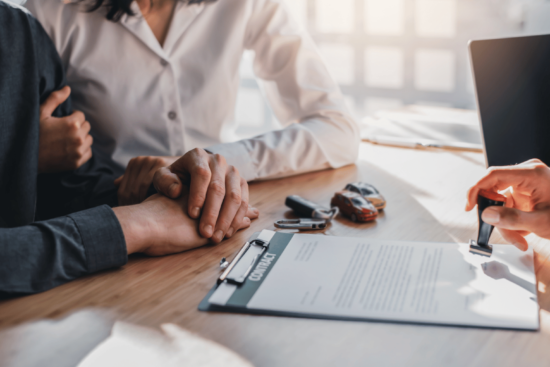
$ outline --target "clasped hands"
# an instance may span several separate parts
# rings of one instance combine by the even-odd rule
[[[494,225],[502,235],[504,239],[523,251],[528,250],[528,243],[524,237],[533,233],[543,238],[550,239],[550,168],[538,159],[533,159],[514,166],[491,167],[486,175],[468,191],[466,210],[470,211],[476,206],[478,194],[481,189],[499,192],[507,197],[506,207],[489,207],[482,214],[482,219],[487,223]]]
[[[247,182],[239,174],[236,168],[227,164],[223,156],[208,153],[202,149],[195,148],[180,158],[170,157],[137,157],[130,162],[124,175],[118,178],[115,182],[119,187],[119,200],[122,206],[114,209],[123,229],[127,244],[128,253],[140,252],[153,256],[164,255],[188,250],[209,243],[218,243],[240,230],[250,226],[251,220],[259,216],[258,210],[248,205],[249,194]],[[159,193],[141,202],[145,197],[152,182]],[[198,232],[196,222],[197,218],[199,222]]]
[[[214,243],[219,243],[225,237],[230,238],[236,231],[250,226],[250,219],[256,219],[259,214],[258,210],[249,206],[249,196],[248,185],[245,179],[241,177],[234,166],[228,165],[224,157],[218,154],[211,154],[200,148],[195,148],[181,157],[138,157],[131,160],[128,165],[125,174],[114,181],[119,188],[118,194],[120,205],[130,205],[139,203],[145,200],[149,188],[152,183],[157,191],[170,198],[177,199],[183,194],[187,196],[186,203],[186,211],[190,218],[200,219],[199,230],[200,235]]]
[[[123,230],[127,245],[128,253],[141,252],[155,256],[183,251],[209,243],[218,243],[240,230],[250,226],[250,220],[259,217],[259,211],[248,206],[249,195],[247,181],[241,178],[236,167],[227,164],[223,156],[209,153],[196,147],[181,157],[137,157],[130,161],[123,176],[114,181],[118,188],[119,207],[114,210]],[[39,173],[59,172],[77,169],[91,158],[93,139],[90,134],[90,125],[80,110],[63,118],[52,117],[53,112],[70,96],[70,87],[52,93],[40,107]],[[152,183],[159,193],[147,199],[147,192]]]

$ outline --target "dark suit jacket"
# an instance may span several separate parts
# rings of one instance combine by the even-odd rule
[[[83,275],[125,264],[127,260],[126,245],[121,227],[111,207],[117,204],[117,198],[113,180],[122,173],[110,159],[96,152],[91,160],[76,171],[44,175],[37,175],[39,132],[39,107],[52,91],[62,88],[66,83],[62,63],[52,43],[38,22],[23,9],[0,1],[0,294],[21,294],[38,292],[46,290]],[[72,113],[69,99],[54,112],[57,117]]]

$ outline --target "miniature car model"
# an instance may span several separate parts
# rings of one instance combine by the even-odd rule
[[[378,215],[378,211],[372,203],[359,194],[349,191],[343,190],[345,191],[336,192],[331,201],[331,207],[338,207],[343,215],[355,222],[367,222],[376,219]]]
[[[351,183],[345,186],[345,190],[351,191],[357,193],[361,195],[371,202],[379,210],[383,210],[386,206],[386,200],[378,191],[373,185],[367,183],[359,182]]]

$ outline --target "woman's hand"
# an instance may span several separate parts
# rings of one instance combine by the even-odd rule
[[[121,176],[114,181],[115,185],[118,186],[118,200],[120,206],[138,204],[144,201],[147,197],[147,193],[149,188],[153,182],[153,177],[158,169],[168,166],[177,160],[179,157],[142,156],[141,156],[131,159],[123,176]]]
[[[482,220],[497,227],[505,239],[523,251],[528,250],[528,244],[524,237],[531,233],[550,240],[550,168],[538,159],[533,159],[515,166],[491,167],[485,177],[469,190],[468,195],[466,210],[470,211],[476,206],[479,190],[483,189],[493,191],[507,190],[503,193],[507,198],[506,207],[489,207],[482,214]]]
[[[38,169],[40,173],[46,173],[66,171],[77,169],[91,158],[92,154],[91,147],[94,139],[89,135],[90,129],[90,124],[86,121],[83,113],[77,110],[69,116],[58,118],[52,116],[54,110],[70,96],[70,88],[67,86],[60,90],[53,92],[40,107],[40,125]]]
[[[188,213],[190,217],[196,219],[200,217],[199,231],[201,235],[215,243],[221,242],[224,237],[231,237],[237,230],[243,226],[247,219],[255,219],[260,215],[257,209],[249,207],[248,203],[249,197],[248,184],[239,174],[238,170],[234,166],[228,165],[224,157],[217,154],[211,154],[202,149],[196,148],[187,153],[168,167],[163,167],[156,171],[153,181],[157,191],[171,198],[178,198],[183,191],[183,184],[190,186],[188,205]]]

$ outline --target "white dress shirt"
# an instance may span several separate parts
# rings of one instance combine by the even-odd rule
[[[132,157],[143,155],[181,155],[197,146],[222,155],[248,180],[280,177],[331,167],[335,168],[355,162],[358,153],[359,139],[358,128],[349,113],[339,88],[330,75],[312,40],[292,18],[282,0],[218,0],[212,3],[189,5],[182,1],[177,3],[164,46],[159,44],[135,2],[131,5],[136,16],[124,15],[118,23],[105,20],[105,9],[90,14],[83,5],[60,0],[29,0],[26,5],[42,24],[54,42],[65,65],[75,107],[84,112],[91,124],[96,145],[113,156],[115,161],[125,166]],[[276,116],[285,128],[253,138],[234,142],[236,124],[234,118],[235,103],[240,81],[239,68],[241,57],[245,50],[255,51],[254,72]]]

